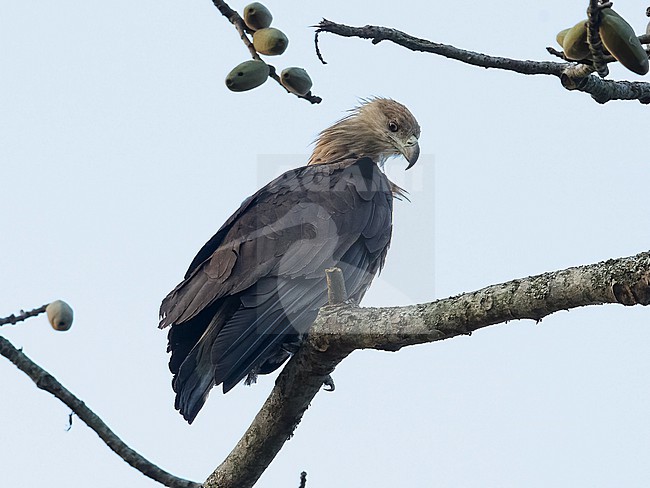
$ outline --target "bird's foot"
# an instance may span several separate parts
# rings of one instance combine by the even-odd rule
[[[327,375],[327,376],[323,382],[324,390],[330,392],[335,390],[335,385],[333,379],[331,375]]]
[[[247,375],[247,376],[245,380],[245,385],[248,386],[249,386],[256,383],[258,374],[256,372],[252,371]]]

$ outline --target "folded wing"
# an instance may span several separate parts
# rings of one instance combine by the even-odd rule
[[[279,367],[295,348],[314,320],[320,308],[328,302],[324,270],[335,265],[342,269],[350,297],[359,301],[383,263],[390,240],[392,221],[392,195],[389,181],[369,158],[332,164],[308,166],[289,171],[267,185],[247,200],[198,253],[189,268],[184,280],[166,297],[161,306],[160,328],[170,326],[168,350],[172,353],[170,363],[176,395],[176,408],[191,423],[204,403],[211,388],[221,383],[225,393],[248,375],[269,373]]]

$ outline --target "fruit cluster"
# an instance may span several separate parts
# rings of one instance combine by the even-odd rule
[[[270,27],[273,17],[269,9],[259,2],[254,2],[245,7],[243,13],[243,20],[249,30],[253,32],[253,46],[259,54],[270,56],[281,55],[287,49],[289,41],[286,35],[279,29]],[[250,90],[261,85],[269,78],[270,68],[263,60],[249,60],[238,65],[230,71],[225,80],[226,85],[231,91],[238,92]],[[303,96],[308,94],[312,86],[312,82],[308,74],[303,68],[295,67],[290,67],[283,70],[280,75],[280,80],[283,86],[292,93]]]
[[[602,8],[601,13],[601,19],[599,33],[603,44],[607,52],[628,69],[640,75],[645,75],[649,70],[649,64],[648,55],[636,35],[633,29],[620,15],[610,8]],[[558,43],[563,47],[566,58],[577,61],[589,59],[591,55],[587,39],[587,20],[583,20],[572,27],[559,32],[556,38]]]

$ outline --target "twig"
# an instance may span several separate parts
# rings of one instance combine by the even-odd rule
[[[17,323],[25,320],[29,318],[37,316],[45,312],[48,304],[46,304],[32,310],[28,311],[21,310],[18,315],[13,314],[7,317],[0,318],[0,326],[8,324],[12,324],[13,325]]]
[[[601,22],[602,15],[601,10],[612,6],[612,2],[605,2],[601,4],[599,0],[589,0],[589,6],[587,10],[588,19],[587,24],[587,39],[594,68],[601,78],[605,77],[610,73],[604,57],[602,41],[599,33],[599,29]]]
[[[325,270],[328,292],[328,301],[329,305],[337,305],[343,303],[347,300],[347,292],[344,279],[343,274],[340,268],[334,267]]]
[[[305,471],[302,471],[300,477],[300,483],[299,488],[306,488],[307,474]]]
[[[369,25],[362,27],[353,27],[323,19],[317,26],[317,32],[327,32],[346,37],[357,37],[370,40],[374,45],[386,40],[390,41],[413,51],[427,52],[440,55],[484,68],[498,68],[531,75],[535,74],[558,75],[569,64],[544,61],[525,61],[493,56],[471,51],[460,49],[450,45],[430,41],[412,36],[396,29]]]
[[[261,59],[248,35],[251,31],[247,27],[240,15],[222,0],[213,0],[213,3],[223,16],[226,17],[239,33],[241,39],[249,51],[253,59],[265,62],[269,66],[270,70],[269,76],[273,79],[289,93],[292,93],[281,83],[281,79],[277,72],[276,68],[265,61]],[[293,94],[298,97],[306,100],[313,104],[317,104],[321,102],[323,98],[313,95],[310,92],[305,95]]]
[[[551,47],[546,47],[547,52],[552,55],[558,57],[564,61],[570,62],[571,60],[567,59],[563,51],[556,50],[555,48]]]
[[[319,36],[320,32],[323,32],[319,29],[317,29],[314,38],[315,50],[317,57],[321,62],[324,65],[328,64],[324,59],[320,50],[319,45]],[[310,26],[314,28],[319,27],[317,26]]]
[[[10,360],[15,366],[26,374],[33,380],[37,387],[50,393],[65,404],[102,439],[107,446],[133,467],[150,478],[161,483],[166,486],[176,488],[201,488],[201,484],[176,477],[153,464],[123,442],[94,412],[62,385],[51,375],[31,360],[21,351],[17,349],[4,337],[0,336],[0,354]]]
[[[546,49],[548,53],[552,55],[560,58],[566,61],[572,62],[578,65],[585,65],[590,67],[594,66],[590,59],[576,60],[569,60],[562,51],[559,51],[552,47],[547,47]],[[613,56],[609,55],[603,55],[603,62],[608,63],[618,62]],[[650,48],[646,48],[646,52],[650,56]],[[639,39],[641,39],[645,36],[639,36]]]
[[[313,398],[320,389],[325,378],[352,350],[366,348],[394,351],[406,346],[441,340],[468,333],[488,326],[519,319],[531,319],[537,321],[552,313],[584,306],[617,303],[625,305],[650,305],[650,251],[633,256],[516,280],[426,304],[384,308],[324,307],[310,330],[307,340],[281,372],[269,397],[244,435],[226,459],[204,483],[204,488],[251,488],[294,431]]]
[[[68,416],[68,424],[65,430],[69,432],[72,428],[73,422],[74,412],[71,412]]]
[[[565,88],[589,93],[596,102],[603,103],[613,100],[636,100],[645,104],[650,103],[650,83],[604,80],[592,75],[593,68],[589,65],[548,61],[519,60],[488,55],[481,53],[460,49],[453,46],[434,42],[415,37],[395,29],[370,25],[355,27],[337,23],[324,19],[317,25],[316,33],[327,32],[346,37],[357,37],[370,40],[374,44],[387,40],[411,50],[435,54],[476,66],[506,70],[528,75],[551,75],[559,78]],[[642,43],[649,43],[650,35],[638,36]]]

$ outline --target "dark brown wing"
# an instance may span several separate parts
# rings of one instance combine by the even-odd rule
[[[316,317],[319,308],[328,302],[324,270],[333,266],[341,266],[350,296],[360,300],[383,261],[389,244],[392,221],[392,196],[388,180],[370,159],[363,159],[327,165],[308,166],[287,172],[250,197],[199,252],[191,264],[185,279],[166,297],[161,306],[161,327],[171,326],[168,346],[172,354],[170,368],[175,376],[176,406],[188,421],[192,421],[203,404],[211,387],[222,382],[225,393],[250,373],[265,373],[276,369],[288,355],[288,345],[298,342]]]

